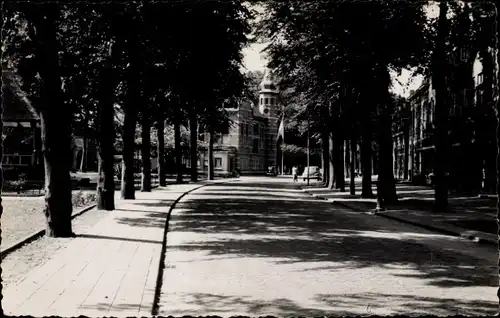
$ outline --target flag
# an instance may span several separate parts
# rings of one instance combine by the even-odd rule
[[[283,118],[280,123],[278,130],[278,139],[281,135],[282,138],[284,138],[284,118]]]

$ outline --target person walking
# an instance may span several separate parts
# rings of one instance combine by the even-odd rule
[[[298,170],[297,166],[293,166],[292,169],[292,171],[293,181],[296,182],[298,181]]]

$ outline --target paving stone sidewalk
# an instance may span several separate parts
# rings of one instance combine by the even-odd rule
[[[4,286],[2,305],[5,315],[59,316],[66,317],[83,315],[91,317],[113,316],[117,317],[134,316],[151,316],[166,221],[171,204],[184,193],[206,184],[224,182],[230,180],[216,180],[168,186],[156,189],[149,193],[136,192],[136,200],[117,200],[116,209],[85,233],[77,233],[77,238],[69,239],[66,247],[55,254],[49,261],[34,269],[18,284]]]
[[[476,241],[497,245],[496,205],[497,199],[493,196],[470,196],[450,193],[449,198],[450,211],[443,213],[432,212],[434,189],[427,186],[417,186],[398,182],[396,186],[400,203],[394,206],[388,206],[385,211],[376,212],[378,215],[416,225],[450,235],[459,236]],[[360,212],[369,212],[374,210],[376,206],[376,198],[360,198],[361,188],[360,180],[356,180],[356,195],[352,196],[349,193],[349,183],[346,184],[346,192],[321,188],[317,185],[307,188],[303,186],[303,191],[311,194],[316,197],[321,198]],[[376,196],[376,187],[374,183],[373,192]]]

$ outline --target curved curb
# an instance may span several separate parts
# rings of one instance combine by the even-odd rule
[[[0,251],[1,255],[0,259],[3,259],[8,255],[14,251],[27,244],[37,239],[45,234],[46,231],[47,230],[43,229],[29,235],[24,238],[19,240],[8,247]],[[98,205],[96,204],[92,204],[90,205],[85,207],[80,210],[72,215],[70,219],[73,219],[90,210],[96,207]]]
[[[175,208],[176,204],[183,198],[187,195],[203,187],[215,184],[231,182],[229,181],[223,181],[219,182],[215,182],[205,183],[185,192],[172,202],[167,213],[167,217],[165,222],[164,233],[163,237],[162,246],[158,268],[158,272],[153,301],[153,304],[151,314],[153,316],[158,316],[160,296],[163,282],[163,275],[165,267],[165,263],[167,242],[167,237],[169,225],[170,217],[172,212]]]

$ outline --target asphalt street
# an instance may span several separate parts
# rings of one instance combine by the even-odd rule
[[[243,177],[236,181],[204,187],[184,197],[172,212],[167,237],[167,248],[159,315],[180,315],[267,315],[284,316],[425,314],[446,315],[495,315],[498,311],[498,274],[497,270],[498,252],[494,246],[485,246],[469,241],[436,233],[417,227],[371,215],[355,212],[315,198],[300,191],[291,180],[271,177]]]

